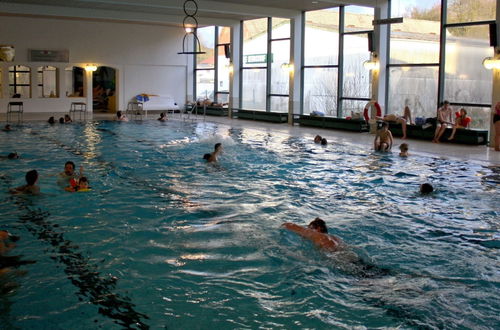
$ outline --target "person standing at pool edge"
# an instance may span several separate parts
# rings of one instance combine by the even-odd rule
[[[214,152],[205,154],[203,157],[203,159],[208,160],[206,161],[210,163],[213,162],[217,162],[217,157],[222,151],[222,147],[221,143],[217,143],[214,147]]]

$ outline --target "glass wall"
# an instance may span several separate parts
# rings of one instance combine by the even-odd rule
[[[390,35],[390,58],[388,68],[388,79],[389,83],[386,113],[402,114],[404,107],[409,106],[412,112],[412,117],[433,117],[437,114],[439,69],[441,18],[441,0],[421,2],[415,2],[411,0],[394,0],[391,4],[391,17],[404,17],[404,23],[391,24]]]
[[[370,59],[368,35],[374,32],[372,22],[374,18],[374,12],[373,8],[362,7],[358,6],[347,6],[341,9],[341,13],[344,17],[344,25],[342,31],[343,50],[342,67],[342,77],[340,77],[342,84],[342,93],[341,102],[338,113],[339,117],[351,116],[356,112],[362,112],[366,103],[371,97],[371,81],[372,83],[371,71],[364,68],[363,63]]]
[[[320,111],[330,116],[337,116],[338,92],[338,71],[339,49],[339,18],[340,12],[338,8],[324,10],[312,11],[304,13],[305,28],[304,35],[304,55],[303,78],[303,105],[302,114],[309,114],[313,111]]]
[[[490,124],[490,113],[492,90],[492,71],[483,67],[482,62],[485,57],[490,57],[494,55],[493,50],[489,43],[489,24],[494,22],[496,10],[496,1],[492,0],[475,1],[471,0],[449,0],[447,8],[446,36],[444,82],[444,99],[448,99],[457,111],[462,107],[467,110],[472,119],[471,127],[484,129],[488,129]]]
[[[14,98],[31,98],[31,70],[29,67],[20,65],[9,66],[9,97]]]
[[[230,28],[226,27],[210,26],[197,29],[197,35],[200,41],[201,49],[206,54],[200,54],[196,55],[195,79],[195,94],[197,100],[208,100],[215,103],[228,103],[229,87],[230,53]]]
[[[242,109],[248,109],[277,112],[288,112],[289,87],[290,33],[291,24],[289,19],[275,18],[264,18],[242,22],[243,38],[242,84],[241,93],[241,105]]]

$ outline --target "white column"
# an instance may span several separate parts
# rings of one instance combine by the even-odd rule
[[[495,112],[495,106],[497,102],[500,102],[500,69],[492,69],[493,77],[492,100],[491,118],[490,121],[489,147],[494,148],[495,144],[495,134],[496,134],[494,125],[493,120],[493,116]],[[497,45],[495,48],[495,53],[494,58],[500,61],[500,46],[498,45],[500,33],[500,7],[497,3],[496,14],[496,25]]]
[[[196,95],[194,95],[194,78],[195,80],[194,71],[194,63],[196,56],[197,55],[192,55],[178,54],[178,56],[182,56],[185,57],[186,69],[186,102],[192,101],[196,101]]]
[[[382,108],[383,114],[386,113],[385,104],[386,96],[387,90],[386,92],[387,71],[386,66],[388,63],[388,39],[391,25],[386,24],[382,25],[378,25],[374,26],[374,41],[375,49],[374,53],[377,57],[379,62],[379,70],[372,70],[372,99],[376,100]],[[379,2],[379,7],[375,7],[375,19],[384,19],[390,17],[388,0],[384,2]]]
[[[241,24],[239,23],[231,26],[231,53],[230,64],[232,68],[232,72],[230,72],[229,87],[229,99],[228,114],[229,118],[232,118],[232,108],[239,108],[240,98],[240,83],[241,51],[241,47],[242,43],[241,36]]]
[[[293,114],[300,114],[301,108],[301,71],[303,52],[303,17],[302,12],[291,18],[290,62],[293,66],[293,70],[290,72],[289,81],[289,102],[288,123],[293,126]]]

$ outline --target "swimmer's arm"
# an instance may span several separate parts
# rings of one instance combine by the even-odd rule
[[[374,141],[374,150],[377,150],[377,142],[380,138],[379,134],[377,131]]]
[[[296,233],[301,236],[309,239],[313,239],[314,233],[316,233],[307,228],[305,228],[296,224],[292,223],[285,223],[281,226],[285,228],[287,228],[286,229]]]
[[[389,131],[388,130],[389,136],[389,143],[390,141],[389,149],[392,149],[393,141],[393,137],[391,132]]]

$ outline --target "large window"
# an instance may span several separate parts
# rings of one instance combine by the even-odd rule
[[[220,103],[227,103],[229,94],[230,36],[230,29],[227,27],[209,26],[197,30],[197,35],[200,41],[201,49],[206,54],[198,54],[196,57],[195,80],[196,100],[203,100],[207,99],[213,102]]]
[[[457,110],[462,107],[466,109],[473,120],[471,126],[477,128],[487,129],[489,126],[492,89],[492,83],[491,72],[482,66],[482,60],[486,57],[493,56],[493,49],[489,44],[489,24],[494,22],[496,10],[496,0],[477,1],[473,0],[449,0],[447,8],[446,36],[444,79],[444,96]]]
[[[57,78],[58,68],[51,66],[41,66],[43,67],[38,67],[37,72],[37,79],[38,81],[37,86],[38,96],[39,98],[58,97],[58,87]]]
[[[389,84],[386,113],[402,114],[404,107],[409,105],[414,117],[435,117],[438,100],[439,62],[440,51],[441,11],[441,0],[421,2],[416,2],[412,0],[396,0],[391,3],[391,17],[404,16],[404,23],[392,24],[390,30],[390,59],[387,72]]]
[[[339,48],[339,8],[324,10],[305,12],[304,53],[303,82],[303,114],[308,114],[313,111],[321,111],[328,115],[336,116],[337,112],[338,94],[338,70]]]
[[[369,8],[356,6],[347,6],[341,9],[341,14],[344,18],[344,25],[341,31],[343,45],[342,70],[342,76],[340,77],[342,82],[342,94],[340,106],[337,114],[339,117],[350,116],[355,112],[362,112],[365,104],[371,97],[371,71],[364,68],[363,63],[370,59],[369,43],[368,38],[373,32],[373,27],[372,22],[374,18],[374,12],[373,8]]]
[[[242,71],[241,108],[266,111],[281,112],[288,112],[289,88],[290,34],[290,20],[279,18],[264,18],[243,22],[243,50]]]
[[[31,70],[29,67],[20,65],[9,66],[9,96],[17,98],[31,98]]]

